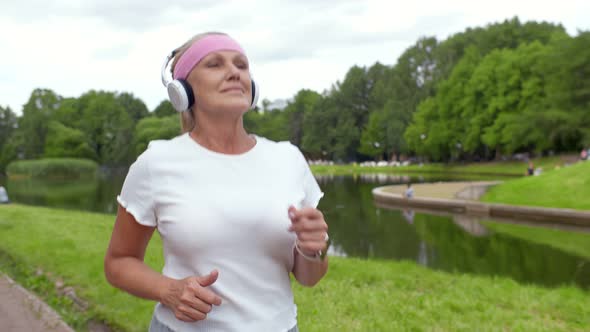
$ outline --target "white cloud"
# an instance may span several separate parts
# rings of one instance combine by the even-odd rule
[[[307,88],[321,92],[343,77],[352,65],[369,66],[376,62],[393,64],[399,55],[420,37],[434,35],[441,39],[470,27],[480,26],[518,16],[522,20],[561,22],[572,35],[577,29],[590,30],[590,23],[584,15],[590,11],[590,2],[565,0],[559,3],[544,1],[480,1],[452,0],[443,2],[431,0],[417,0],[410,2],[375,0],[356,1],[260,0],[253,2],[230,0],[125,1],[105,0],[78,1],[74,0],[28,0],[17,2],[0,1],[0,43],[3,47],[0,60],[0,105],[9,105],[18,112],[34,88],[43,87],[65,96],[77,96],[91,89],[99,89],[130,92],[145,101],[150,109],[167,97],[159,79],[159,70],[165,55],[195,34],[204,31],[225,31],[240,41],[248,52],[255,77],[261,85],[263,99],[290,98],[300,89]]]

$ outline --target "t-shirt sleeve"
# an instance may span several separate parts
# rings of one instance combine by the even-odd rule
[[[303,200],[303,206],[308,207],[312,207],[316,208],[318,205],[320,200],[324,195],[311,171],[309,165],[300,150],[296,147],[298,156],[299,164],[303,173],[303,186],[305,197]]]
[[[120,195],[117,196],[117,201],[126,211],[132,215],[139,224],[156,228],[157,224],[155,210],[155,206],[152,187],[153,185],[149,167],[149,159],[144,153],[132,164],[125,179]]]

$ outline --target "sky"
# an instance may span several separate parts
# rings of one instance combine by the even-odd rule
[[[260,0],[252,1],[208,0],[0,0],[0,106],[8,106],[19,115],[34,88],[47,88],[64,97],[78,97],[91,89],[128,92],[141,99],[151,111],[168,96],[160,80],[160,69],[166,55],[196,34],[208,31],[220,31],[228,33],[242,45],[248,56],[253,77],[260,84],[261,98],[271,100],[292,98],[300,89],[311,89],[321,93],[343,78],[352,65],[370,66],[376,62],[393,66],[398,57],[421,37],[435,35],[440,41],[469,27],[483,26],[518,16],[521,21],[544,21],[562,24],[571,36],[575,36],[579,30],[590,31],[590,0],[545,1],[513,0],[476,1],[470,0],[417,0],[407,1],[383,0]]]

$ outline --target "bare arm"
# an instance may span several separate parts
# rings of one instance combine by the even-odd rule
[[[327,244],[325,240],[328,227],[323,217],[323,215],[319,210],[312,208],[305,208],[300,210],[290,207],[289,212],[292,222],[291,230],[297,234],[297,238],[299,249],[307,256],[314,256],[319,250],[323,251],[327,250]],[[326,255],[323,260],[311,260],[303,256],[294,248],[294,261],[293,274],[295,278],[301,285],[311,287],[318,283],[326,273],[328,268],[328,259]]]
[[[158,301],[172,309],[177,319],[189,322],[205,319],[212,309],[212,305],[221,305],[221,299],[207,287],[217,281],[218,273],[216,269],[206,276],[192,276],[180,280],[169,278],[153,270],[144,263],[145,252],[155,228],[141,225],[126,210],[119,206],[116,220],[111,239],[104,261],[104,266],[106,278],[112,285],[138,297]]]
[[[119,207],[110,243],[105,256],[104,264],[105,274],[108,281],[114,286],[128,292],[133,295],[150,300],[160,301],[162,297],[161,290],[166,289],[170,280],[159,273],[153,270],[144,263],[144,258],[146,249],[155,229],[156,228],[140,225],[133,216],[120,206]]]
[[[294,249],[295,261],[293,270],[293,274],[298,282],[303,286],[312,287],[316,285],[323,277],[326,273],[328,269],[328,257],[326,256],[323,261],[319,262],[311,261],[307,259],[302,256]]]

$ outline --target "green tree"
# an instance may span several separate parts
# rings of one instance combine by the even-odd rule
[[[305,89],[299,91],[295,96],[292,102],[289,102],[284,111],[286,113],[289,136],[289,141],[295,145],[300,146],[302,140],[304,127],[303,126],[305,116],[309,115],[315,105],[321,96],[314,91]]]
[[[157,117],[161,117],[160,118],[178,114],[179,113],[175,110],[170,101],[166,100],[163,100],[154,110],[152,113]]]
[[[311,110],[304,118],[303,128],[304,127],[301,145],[301,149],[313,158],[319,158],[323,159],[332,158],[331,149],[331,138],[327,132],[327,128],[333,125],[338,114],[338,109],[333,99],[328,97],[320,97]]]
[[[5,107],[0,106],[0,152],[2,149],[3,145],[7,142],[9,138],[12,134],[17,128],[18,123],[17,122],[17,118],[16,114],[12,111],[10,107],[3,108]]]
[[[567,35],[563,26],[545,22],[536,22],[532,21],[522,24],[517,16],[513,18],[505,20],[502,22],[490,24],[484,27],[468,28],[464,31],[453,35],[439,44],[435,51],[435,60],[436,66],[434,75],[435,79],[435,87],[439,83],[449,78],[454,67],[464,56],[466,50],[470,47],[474,47],[479,50],[481,56],[484,56],[496,49],[502,49],[506,48],[513,49],[517,48],[520,44],[538,41],[545,45],[553,39],[555,34],[562,35]]]
[[[128,114],[131,120],[135,123],[139,122],[142,118],[147,117],[149,113],[147,108],[144,102],[139,99],[134,97],[131,93],[124,92],[117,95],[117,99],[119,103]]]
[[[285,141],[289,140],[289,134],[287,120],[288,122],[288,117],[287,113],[281,110],[268,110],[263,113],[251,110],[246,113],[244,117],[244,125],[246,130],[259,136],[267,138],[276,141]]]
[[[141,120],[136,126],[133,144],[135,157],[136,156],[140,155],[147,147],[150,141],[156,140],[169,139],[179,135],[181,130],[179,121],[177,115],[170,115],[165,117],[148,117]]]
[[[337,89],[333,92],[332,96],[342,113],[345,113],[350,115],[356,125],[364,125],[368,120],[369,112],[371,107],[370,102],[371,90],[374,83],[368,77],[366,68],[363,67],[353,66],[347,73],[342,83],[337,83]]]
[[[554,143],[555,150],[566,150],[579,149],[590,145],[590,32],[579,32],[578,37],[572,38],[556,36],[554,47],[555,51],[546,58],[546,69],[553,74],[548,77],[547,94],[549,106],[547,112],[542,118],[539,124]]]
[[[535,119],[544,108],[546,104],[545,95],[546,89],[544,76],[546,72],[542,62],[547,53],[547,47],[537,42],[529,44],[524,44],[515,50],[506,50],[496,51],[498,55],[497,60],[493,62],[494,52],[484,59],[480,65],[483,71],[479,74],[479,78],[486,76],[494,80],[494,85],[487,88],[491,93],[487,102],[488,106],[485,111],[494,121],[484,129],[482,140],[484,144],[503,153],[510,154],[516,151],[525,151],[534,150],[540,152],[551,147],[550,141],[545,139],[546,135],[541,128],[531,126]],[[493,61],[486,65],[488,60]],[[477,69],[474,78],[478,74]]]
[[[384,112],[381,109],[380,111],[376,111],[370,114],[368,122],[361,134],[360,143],[358,150],[359,153],[375,158],[383,156],[386,147],[384,143],[386,137],[387,125]]]
[[[344,113],[338,117],[335,123],[335,126],[327,128],[327,134],[331,141],[331,147],[332,159],[339,161],[346,161],[355,160],[356,154],[360,140],[360,130],[352,113]]]
[[[416,44],[406,50],[400,57],[397,63],[388,73],[381,86],[375,87],[381,96],[377,98],[385,101],[380,112],[384,114],[380,117],[387,125],[383,130],[385,131],[383,140],[384,148],[388,154],[398,155],[407,152],[408,148],[404,137],[404,133],[419,105],[422,101],[434,94],[434,72],[436,68],[435,53],[438,43],[435,37],[419,39]]]
[[[383,77],[386,70],[382,65],[376,64],[368,70],[363,67],[353,66],[347,73],[343,81],[336,83],[328,94],[323,98],[323,102],[318,103],[304,120],[304,133],[302,137],[302,147],[315,154],[321,153],[322,158],[326,157],[340,161],[358,160],[361,133],[361,129],[365,127],[369,119],[369,115],[375,108],[375,98],[373,92],[377,81]],[[305,123],[312,126],[307,133],[308,128]]]
[[[91,91],[80,97],[80,106],[82,106],[83,120],[81,128],[86,134],[91,147],[98,158],[99,163],[110,165],[128,165],[133,159],[134,154],[131,147],[134,128],[134,124],[129,114],[120,103],[115,93],[100,91]]]
[[[468,87],[472,73],[481,59],[477,47],[471,46],[465,56],[456,66],[448,80],[441,83],[435,96],[425,99],[418,107],[418,111],[412,115],[412,124],[405,130],[404,137],[410,149],[423,156],[427,156],[434,160],[448,159],[451,154],[450,143],[460,138],[463,146],[477,148],[479,140],[479,135],[475,135],[473,143],[466,135],[465,122],[469,121],[474,122],[470,115],[462,118],[463,106],[465,102],[465,91]]]
[[[52,118],[56,110],[59,108],[62,98],[49,89],[35,89],[32,93],[27,103],[24,105],[22,115],[19,119],[19,124],[18,129],[27,139],[23,141],[23,157],[28,159],[39,158],[44,154],[44,148],[48,127],[48,123]]]
[[[398,159],[402,153],[407,153],[408,149],[407,144],[403,135],[411,120],[412,113],[400,111],[397,111],[398,104],[395,99],[390,99],[385,105],[383,109],[383,123],[387,125],[384,130],[384,140],[383,138],[384,151],[389,157]]]
[[[463,58],[455,67],[449,78],[438,85],[436,96],[425,100],[419,107],[419,111],[414,115],[412,125],[406,130],[405,137],[414,151],[432,158],[445,160],[460,157],[464,152],[473,156],[496,157],[520,151],[533,151],[540,153],[547,151],[569,151],[581,147],[588,128],[588,107],[583,96],[588,95],[590,85],[584,74],[589,62],[586,47],[590,45],[587,41],[577,48],[573,39],[557,31],[548,45],[538,41],[520,44],[517,48],[496,49],[482,57],[480,50],[473,46],[468,49]]]
[[[57,121],[68,127],[73,128],[81,128],[83,120],[81,100],[77,98],[63,98],[61,101],[59,106],[52,117],[52,119]]]
[[[56,121],[50,121],[48,125],[48,132],[44,152],[44,157],[65,157],[82,158],[95,159],[94,151],[90,147],[84,134],[79,130],[67,127]]]
[[[4,172],[7,165],[11,162],[15,160],[24,158],[24,146],[25,138],[23,132],[18,130],[15,130],[3,145],[0,151],[0,172]]]
[[[481,110],[488,109],[487,101],[491,90],[482,87],[492,85],[491,79],[484,74],[483,68],[478,69],[483,72],[471,82],[472,76],[480,61],[491,52],[502,49],[516,49],[520,44],[538,41],[545,45],[557,36],[566,36],[563,26],[546,23],[529,22],[522,24],[517,17],[503,22],[489,25],[485,27],[469,28],[437,44],[430,40],[430,49],[424,49],[422,58],[427,60],[425,68],[432,68],[429,86],[422,90],[418,90],[407,80],[408,74],[413,78],[422,71],[411,67],[400,73],[397,79],[401,84],[391,90],[401,92],[392,98],[397,106],[393,107],[398,113],[400,109],[410,111],[411,124],[404,132],[404,138],[410,150],[437,159],[457,158],[466,153],[472,155],[491,156],[488,146],[482,142],[483,130],[495,119],[495,115]],[[498,124],[497,129],[506,133],[518,130],[513,126],[506,126]],[[409,60],[405,66],[399,66],[404,60],[402,55],[394,69],[403,68],[413,64],[417,60]],[[519,148],[502,143],[506,151]],[[423,114],[412,114],[412,105],[421,105],[413,108]],[[493,138],[493,131],[489,130],[488,140]],[[492,56],[486,66],[491,70]],[[496,60],[501,61],[502,56],[496,55]],[[435,97],[434,102],[426,100]],[[536,135],[532,133],[527,140]]]

